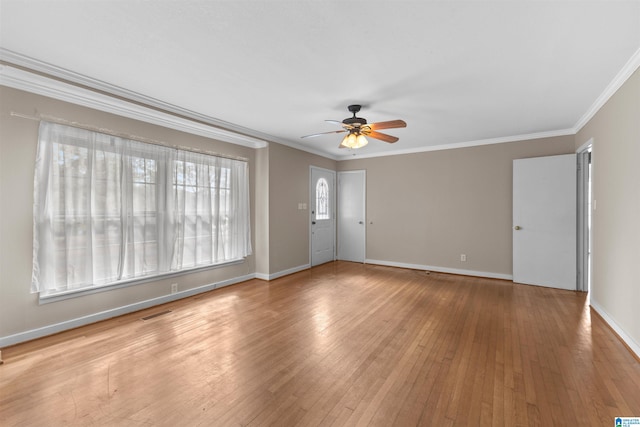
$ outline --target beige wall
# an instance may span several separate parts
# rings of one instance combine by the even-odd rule
[[[636,70],[628,80],[578,133],[576,137],[576,148],[593,138],[592,161],[592,190],[596,206],[592,219],[592,277],[591,302],[597,310],[610,318],[627,337],[634,341],[636,350],[640,349],[640,320],[638,316],[640,300],[640,209],[640,168],[638,164],[640,157],[640,70]]]
[[[309,253],[309,210],[298,210],[298,203],[304,203],[309,204],[309,185],[310,165],[332,170],[336,170],[337,165],[336,161],[278,144],[270,144],[269,149],[269,246],[270,274],[276,274],[310,264]]]
[[[475,272],[507,277],[512,275],[512,159],[574,153],[574,136],[560,137],[448,150],[339,162],[339,170],[367,170],[367,237],[366,258],[372,260],[421,266],[431,266],[447,270],[464,270],[471,274]],[[467,262],[460,262],[460,254],[466,254]]]
[[[42,114],[175,144],[248,158],[250,167],[250,176],[255,176],[254,157],[256,150],[192,135],[132,120],[1,86],[0,88],[0,338],[75,319],[170,294],[170,283],[178,283],[181,291],[255,273],[254,256],[250,256],[242,264],[195,273],[172,278],[47,304],[39,305],[37,295],[30,293],[32,258],[32,220],[34,167],[38,127],[39,122],[11,116],[12,111],[28,115]],[[252,203],[255,199],[255,189],[251,185]]]

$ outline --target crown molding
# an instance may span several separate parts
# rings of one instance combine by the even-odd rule
[[[640,66],[640,49],[638,49],[630,58],[620,71],[614,78],[582,117],[578,121],[574,126],[575,133],[579,132],[595,115],[604,105],[620,88],[628,79]]]
[[[268,142],[273,142],[333,160],[337,160],[336,156],[260,132],[207,116],[160,101],[156,99],[31,58],[0,47],[0,60],[7,65],[0,64],[0,85],[3,85],[97,109],[156,124],[178,130],[253,148],[265,148]],[[142,108],[132,103],[152,107],[146,109],[148,113],[141,116],[138,112],[132,112],[128,107]],[[112,100],[106,108],[105,103],[108,97]],[[153,109],[165,111],[172,114],[164,114]]]
[[[288,140],[281,139],[277,139],[273,142],[301,151],[304,151],[308,153],[320,156],[327,159],[336,160],[336,161],[341,159],[337,156],[333,155],[330,153],[315,149],[295,142],[291,142]]]
[[[503,137],[456,143],[435,145],[413,149],[400,150],[384,153],[375,153],[353,156],[338,156],[337,161],[348,160],[353,160],[394,155],[413,154],[415,153],[472,147],[495,144],[506,143],[553,137],[575,135],[587,124],[604,105],[621,87],[631,76],[634,72],[640,68],[640,48],[632,56],[591,106],[572,128],[543,132]]]
[[[635,52],[608,86],[572,128],[559,130],[431,146],[358,155],[334,155],[254,130],[246,128],[189,110],[95,79],[13,52],[0,47],[0,84],[38,94],[170,128],[251,148],[262,148],[267,146],[267,142],[275,142],[292,148],[337,161],[370,158],[463,148],[577,134],[640,66],[640,48]]]
[[[0,50],[0,60],[17,66],[0,63],[0,85],[41,95],[133,119],[205,137],[251,148],[262,148],[267,146],[268,138],[259,138],[235,131],[220,128],[214,119],[187,111],[92,79],[55,67],[46,66],[41,63],[4,50]],[[18,67],[29,68],[34,65],[33,72]],[[10,60],[18,59],[16,65]],[[47,75],[37,74],[41,72]]]
[[[360,155],[356,157],[350,156],[341,156],[337,160],[354,160],[395,155],[415,154],[416,153],[447,150],[497,144],[517,142],[521,141],[564,136],[575,135],[575,130],[572,128],[559,130],[542,132],[495,138],[471,141],[467,141],[458,143],[443,144],[396,151],[384,153],[375,153]]]

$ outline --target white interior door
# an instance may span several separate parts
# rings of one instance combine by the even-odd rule
[[[335,202],[336,198],[335,193],[335,172],[321,168],[311,167],[310,212],[311,228],[311,265],[313,266],[322,264],[331,261],[335,260],[335,241],[336,237],[335,218]]]
[[[514,160],[513,169],[513,270],[514,282],[573,290],[576,290],[576,206],[576,154]]]
[[[366,237],[365,211],[366,201],[366,172],[363,170],[359,171],[352,171],[338,172],[338,259],[363,263],[365,259]]]

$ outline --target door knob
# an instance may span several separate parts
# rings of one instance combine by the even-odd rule
[[[517,230],[521,230],[521,227],[519,226],[515,226],[514,229]]]
[[[317,223],[314,221],[312,221],[312,225],[315,225]]]
[[[363,222],[364,221],[359,221],[359,225],[360,223],[362,226]]]

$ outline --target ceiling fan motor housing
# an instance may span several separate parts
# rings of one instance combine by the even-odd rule
[[[354,126],[362,126],[367,124],[367,123],[366,119],[357,117],[353,117],[351,118],[347,118],[342,121],[343,124]]]
[[[366,119],[362,118],[356,117],[356,113],[360,111],[361,107],[361,105],[349,105],[348,110],[353,113],[353,117],[347,118],[342,121],[343,124],[359,127],[367,124],[367,123]]]

